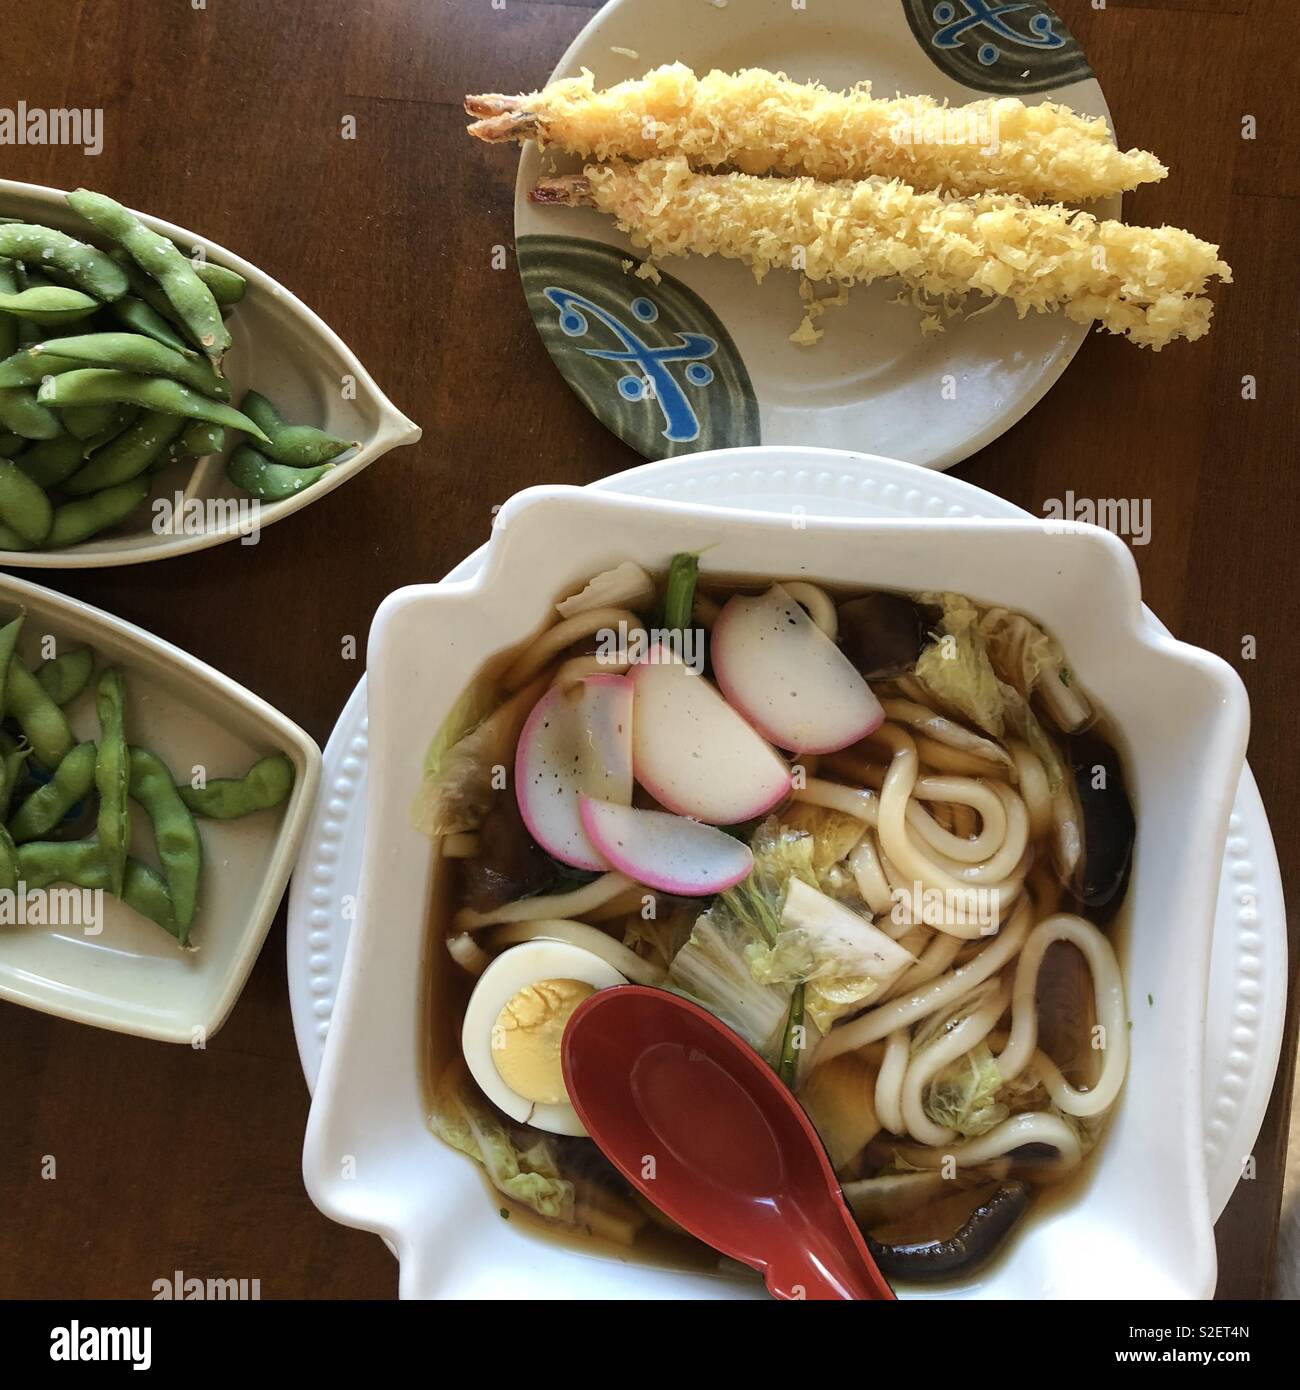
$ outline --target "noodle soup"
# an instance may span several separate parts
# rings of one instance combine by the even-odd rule
[[[727,583],[698,576],[695,557],[679,555],[661,576],[624,563],[560,602],[547,629],[479,675],[431,747],[414,818],[447,859],[429,953],[426,1078],[432,1128],[483,1168],[503,1215],[589,1247],[694,1268],[719,1268],[719,1258],[676,1228],[620,1176],[585,1136],[564,1090],[558,1055],[566,1019],[590,992],[628,982],[672,988],[708,1008],[761,1054],[805,1106],[883,1271],[900,1281],[963,1279],[997,1254],[1024,1217],[1083,1169],[1121,1092],[1128,1063],[1128,1017],[1113,937],[1127,882],[1135,826],[1118,753],[1055,640],[1026,616],[945,593],[833,592],[803,581]]]

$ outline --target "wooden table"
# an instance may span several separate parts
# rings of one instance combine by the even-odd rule
[[[246,548],[232,544],[162,564],[34,576],[175,641],[276,704],[323,743],[363,668],[366,630],[377,604],[394,586],[436,578],[487,537],[493,506],[533,481],[586,482],[639,461],[586,412],[552,368],[526,312],[515,273],[491,269],[492,246],[511,242],[514,159],[465,139],[460,101],[466,90],[524,90],[542,81],[598,0],[350,0],[212,0],[26,5],[4,0],[6,101],[104,108],[104,151],[2,147],[4,175],[58,187],[86,184],[212,237],[280,278],[331,324],[426,435]],[[1292,887],[1300,862],[1295,714],[1300,672],[1294,557],[1300,524],[1294,444],[1297,166],[1289,20],[1279,0],[1145,0],[1141,7],[1057,0],[1102,81],[1123,141],[1157,149],[1174,172],[1128,199],[1129,220],[1180,224],[1222,244],[1238,282],[1222,292],[1209,341],[1156,356],[1094,335],[1056,389],[1020,424],[955,472],[1038,513],[1048,497],[1150,497],[1152,542],[1136,552],[1148,601],[1180,637],[1222,654],[1241,672],[1254,701],[1251,755]],[[263,1297],[393,1297],[397,1267],[377,1238],[332,1224],[308,1202],[299,1171],[308,1099],[290,1026],[281,914],[234,1015],[205,1052],[137,1040],[0,1005],[0,1297],[150,1297],[152,1281],[173,1273],[260,1279]],[[1242,1182],[1218,1228],[1222,1296],[1262,1297],[1269,1286],[1296,1037],[1292,1016],[1252,1181]],[[41,1178],[43,1155],[56,1157],[57,1179]],[[1241,139],[1244,115],[1256,117],[1257,139]],[[1243,376],[1257,379],[1257,400],[1242,399]],[[1243,635],[1258,639],[1255,659],[1242,660]],[[344,117],[355,117],[356,140],[341,139]],[[362,655],[341,656],[350,635]]]

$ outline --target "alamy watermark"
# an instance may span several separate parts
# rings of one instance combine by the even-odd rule
[[[102,933],[104,916],[104,890],[60,886],[43,889],[29,888],[24,880],[19,880],[14,889],[0,888],[0,928],[29,926],[42,927],[72,927],[87,936],[96,936]]]
[[[1046,530],[1052,534],[1069,534],[1077,532],[1083,524],[1099,526],[1128,539],[1134,547],[1148,545],[1151,538],[1151,502],[1149,498],[1079,498],[1069,489],[1062,498],[1049,498],[1043,502],[1043,513],[1047,520]]]
[[[178,536],[210,534],[215,531],[235,531],[240,537],[240,543],[246,545],[257,544],[260,538],[260,503],[259,499],[186,496],[184,492],[178,490],[171,495],[155,498],[151,504],[153,532],[161,536],[174,535]]]
[[[15,108],[0,107],[0,145],[35,146],[61,145],[66,146],[80,146],[86,156],[98,156],[103,150],[103,108],[51,108],[29,107],[25,101],[19,101]]]
[[[693,627],[682,629],[630,628],[626,622],[620,622],[617,628],[602,628],[596,634],[596,658],[599,663],[624,665],[647,664],[670,664],[679,662],[698,675],[704,671],[705,645],[703,630]]]
[[[999,117],[995,106],[990,103],[969,107],[937,107],[914,112],[904,112],[890,122],[889,137],[896,146],[911,147],[924,146],[973,147],[985,154],[995,152],[999,146]]]

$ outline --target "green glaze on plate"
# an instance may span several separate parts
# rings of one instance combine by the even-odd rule
[[[1062,20],[1046,5],[1033,0],[1011,0],[1010,4],[991,0],[902,0],[903,10],[917,41],[930,58],[944,73],[967,86],[1003,96],[1056,89],[1094,76],[1089,64]]]
[[[529,234],[517,242],[518,265],[527,301],[546,347],[567,382],[596,417],[643,456],[654,459],[703,450],[761,443],[758,408],[750,377],[730,335],[706,303],[685,284],[661,272],[658,284],[633,274],[641,262],[616,248],[587,239]]]

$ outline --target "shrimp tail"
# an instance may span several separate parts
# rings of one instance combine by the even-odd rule
[[[596,206],[590,181],[585,175],[560,175],[540,178],[529,193],[529,200],[541,204],[577,207]]]

